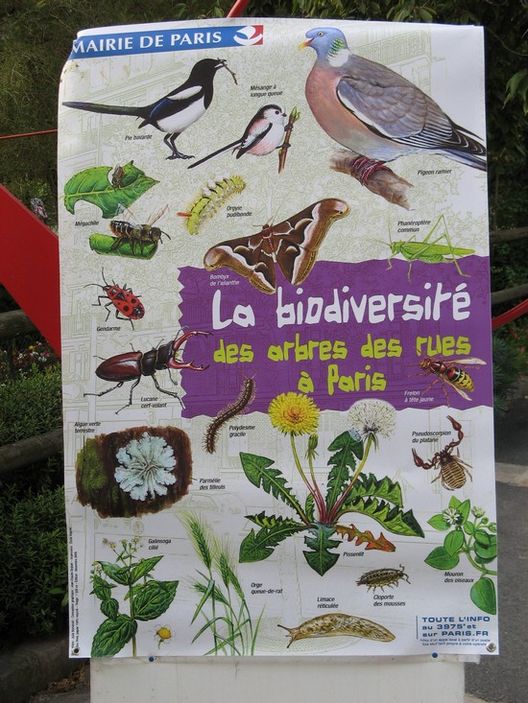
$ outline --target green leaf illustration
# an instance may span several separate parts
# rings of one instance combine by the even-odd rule
[[[112,584],[105,580],[97,574],[93,574],[92,581],[93,589],[91,594],[95,594],[97,598],[101,600],[105,600],[111,597],[111,589],[116,587],[115,584]]]
[[[127,615],[121,614],[114,619],[107,619],[100,625],[93,639],[91,652],[91,656],[95,657],[100,656],[112,656],[118,653],[126,643],[130,641],[137,631],[137,623]]]
[[[340,515],[349,512],[357,512],[368,516],[372,518],[392,533],[405,536],[414,536],[425,537],[421,527],[415,518],[411,510],[405,512],[400,508],[396,506],[392,506],[384,500],[379,500],[376,498],[369,498],[358,497],[347,500],[343,509],[340,511]]]
[[[156,581],[152,580],[138,589],[133,598],[133,611],[134,617],[138,620],[145,621],[154,619],[158,617],[166,611],[175,597],[179,581]]]
[[[129,584],[133,584],[143,577],[149,574],[153,570],[156,565],[163,557],[161,556],[156,556],[154,557],[148,558],[141,560],[139,563],[131,565],[130,578]]]
[[[127,567],[119,567],[112,563],[108,562],[99,561],[100,566],[106,575],[117,583],[124,585],[129,585],[130,581],[130,569]]]
[[[108,618],[112,620],[116,619],[119,613],[119,604],[117,600],[113,598],[109,598],[102,601],[100,607],[101,612]]]
[[[496,544],[496,537],[493,535],[482,529],[477,529],[474,534],[475,540],[477,542],[483,546],[486,547],[490,546],[492,543]]]
[[[443,570],[448,570],[456,567],[459,562],[459,554],[449,554],[443,546],[433,549],[424,561],[430,566],[436,569]]]
[[[387,476],[379,480],[371,473],[367,475],[362,474],[352,489],[349,500],[353,501],[357,497],[361,497],[380,498],[399,507],[403,507],[403,502],[401,488],[399,484],[390,480]]]
[[[447,534],[444,540],[444,547],[446,551],[449,555],[454,555],[458,553],[464,544],[464,537],[463,533],[459,528]]]
[[[336,453],[331,455],[328,461],[328,466],[333,466],[328,475],[326,502],[328,509],[332,508],[352,477],[356,464],[356,457],[361,459],[363,455],[363,444],[360,438],[356,437],[355,433],[346,431],[335,438],[327,449]]]
[[[436,514],[431,517],[427,522],[435,529],[441,531],[445,531],[450,528],[450,524],[446,522],[442,514]]]
[[[497,611],[496,595],[495,584],[489,577],[483,576],[471,586],[470,597],[472,601],[478,608],[487,613],[495,615]]]
[[[144,242],[138,243],[134,242],[134,246],[129,242],[121,242],[116,248],[116,238],[107,234],[97,233],[92,233],[89,238],[89,245],[91,250],[99,254],[148,260],[153,258],[158,248],[158,242]]]
[[[289,518],[285,518],[274,516],[266,516],[263,511],[261,514],[245,516],[261,528],[257,533],[252,529],[249,534],[245,537],[240,546],[239,559],[240,563],[259,561],[268,558],[273,552],[276,546],[288,537],[296,533],[307,529],[305,523],[299,523]]]
[[[304,510],[307,518],[311,522],[315,521],[315,501],[313,495],[309,492],[306,498]]]
[[[72,176],[64,186],[64,204],[69,213],[74,214],[75,206],[80,199],[95,205],[101,209],[103,218],[108,219],[116,216],[119,212],[121,207],[128,207],[154,185],[159,182],[147,176],[131,162],[123,166],[123,176],[119,186],[112,186],[108,176],[113,167],[99,166],[86,169]]]
[[[261,456],[240,452],[240,458],[244,472],[249,481],[255,486],[280,499],[294,509],[301,518],[303,513],[302,508],[283,476],[281,470],[268,468],[275,462],[272,460]]]
[[[490,545],[486,547],[477,542],[476,541],[473,548],[475,553],[477,561],[481,563],[488,563],[496,559],[497,555],[497,547],[496,543]]]
[[[329,551],[336,548],[340,545],[340,541],[331,539],[332,536],[335,532],[335,528],[324,525],[318,525],[310,530],[311,536],[306,536],[304,541],[310,551],[303,551],[304,556],[310,567],[322,576],[338,561],[340,555]]]

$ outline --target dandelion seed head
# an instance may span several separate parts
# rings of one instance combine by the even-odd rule
[[[348,415],[349,420],[353,429],[364,439],[371,438],[376,444],[378,436],[389,438],[392,434],[395,428],[396,420],[396,415],[394,407],[390,404],[381,400],[367,399],[356,402],[350,409]]]

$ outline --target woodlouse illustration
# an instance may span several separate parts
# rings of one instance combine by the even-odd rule
[[[251,378],[246,378],[242,384],[241,390],[236,400],[221,411],[212,421],[208,426],[205,435],[205,447],[207,452],[211,454],[215,452],[218,433],[222,426],[231,419],[241,413],[249,404],[253,402],[255,394],[255,381]]]
[[[297,627],[290,628],[282,625],[277,626],[286,630],[291,638],[287,646],[288,649],[293,642],[302,639],[327,637],[350,636],[384,642],[389,642],[395,640],[395,635],[381,625],[370,620],[356,616],[342,613],[330,613],[307,620]]]
[[[366,585],[369,590],[379,588],[384,591],[384,587],[391,587],[399,585],[399,581],[402,579],[410,583],[408,575],[405,572],[405,567],[400,564],[399,569],[391,568],[383,568],[369,571],[364,573],[357,582],[357,585]]]

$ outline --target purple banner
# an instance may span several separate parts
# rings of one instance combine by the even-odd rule
[[[309,393],[321,409],[347,410],[359,398],[383,398],[399,410],[408,407],[430,408],[443,405],[460,409],[492,403],[488,258],[473,256],[464,258],[463,277],[452,264],[413,263],[410,274],[408,262],[393,260],[391,270],[384,259],[358,263],[318,262],[302,286],[294,287],[280,276],[274,296],[261,293],[246,280],[225,268],[213,273],[190,267],[180,269],[182,324],[183,329],[212,332],[210,337],[193,337],[188,342],[184,357],[210,366],[203,372],[183,371],[181,383],[185,393],[185,417],[214,416],[237,397],[244,379],[254,378],[257,393],[251,411],[266,411],[272,398],[288,390]]]

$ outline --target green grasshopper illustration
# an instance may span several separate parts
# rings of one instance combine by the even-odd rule
[[[457,259],[474,253],[475,249],[453,247],[445,218],[442,213],[424,239],[420,241],[414,241],[414,235],[408,240],[392,241],[389,230],[389,245],[391,252],[388,261],[388,271],[392,268],[392,258],[400,253],[409,263],[408,278],[410,282],[412,265],[416,261],[422,261],[426,263],[453,263],[460,276],[470,276],[462,272]],[[432,237],[443,224],[443,233],[431,240]],[[438,244],[443,240],[447,244]]]

